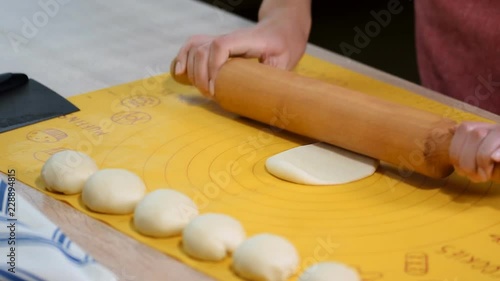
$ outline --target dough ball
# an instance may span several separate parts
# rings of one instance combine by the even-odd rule
[[[95,173],[89,177],[84,186],[82,193],[82,199],[85,205],[90,209],[97,212],[111,214],[127,214],[132,213],[136,205],[144,196],[146,188],[142,180],[138,176],[131,172],[123,169],[104,169]]]
[[[240,276],[247,279],[257,281],[285,281],[295,273],[299,264],[299,256],[294,246],[289,241],[282,237],[270,234],[260,234],[249,238],[242,243],[235,251],[233,255],[233,270]]]
[[[44,163],[41,172],[41,176],[45,183],[47,190],[67,194],[75,194],[81,192],[85,183],[89,176],[98,171],[98,168],[94,161],[87,155],[81,152],[70,150],[65,150],[54,154]]]
[[[182,193],[172,189],[158,189],[146,195],[139,203],[136,207],[134,213],[134,225],[139,232],[145,235],[155,237],[166,237],[179,235],[187,224],[195,217],[199,214],[196,204],[187,196]]]
[[[311,266],[305,270],[303,274],[299,277],[299,281],[362,281],[356,270],[346,265],[340,263],[332,262],[322,262]]]
[[[268,172],[277,177],[294,183],[312,185],[330,185],[347,183],[362,179],[373,174],[378,166],[379,161],[338,147],[322,143],[313,144],[297,147],[278,154],[267,159],[266,164],[266,168]]]
[[[219,261],[225,258],[228,253],[231,253],[242,243],[246,236],[244,229],[239,221],[227,215],[211,213],[206,213],[195,218],[183,229],[183,240],[182,244],[185,252],[192,257],[209,261]]]

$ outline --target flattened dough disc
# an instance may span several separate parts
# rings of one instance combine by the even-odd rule
[[[379,161],[338,147],[322,143],[315,144],[305,145],[288,150],[268,158],[266,162],[266,168],[268,172],[277,177],[295,183],[311,185],[329,185],[349,183],[369,176],[373,174],[378,166]]]

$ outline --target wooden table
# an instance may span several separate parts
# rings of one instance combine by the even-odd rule
[[[198,2],[183,0],[122,1],[118,0],[92,1],[51,0],[49,6],[44,6],[34,1],[14,1],[9,3],[9,8],[0,10],[0,41],[0,72],[24,72],[66,97],[147,77],[169,71],[170,62],[186,39],[193,34],[222,34],[238,28],[249,26],[253,23]],[[120,280],[208,280],[212,279],[155,250],[138,242],[100,222],[86,216],[69,206],[18,182],[17,191],[55,223],[78,244],[86,250],[98,261],[116,273]],[[500,117],[457,101],[320,48],[308,45],[307,53],[329,61],[453,106],[499,122]]]

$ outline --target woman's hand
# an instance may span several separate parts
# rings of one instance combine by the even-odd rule
[[[500,162],[500,125],[477,122],[464,122],[458,126],[456,130],[450,146],[450,159],[456,170],[459,174],[463,175],[476,182],[483,182],[491,180],[493,170],[495,163]]]
[[[291,69],[298,63],[305,50],[310,28],[310,14],[304,15],[304,11],[300,11],[300,7],[292,6],[285,4],[289,6],[281,6],[269,8],[264,14],[262,10],[263,17],[256,26],[240,30],[224,35],[219,36],[197,35],[190,38],[180,50],[176,58],[175,69],[176,74],[187,73],[190,82],[200,90],[206,96],[214,96],[214,81],[221,66],[231,57],[258,58],[262,63],[283,69]],[[307,4],[307,0],[298,0],[303,2]],[[289,4],[295,1],[286,0]]]

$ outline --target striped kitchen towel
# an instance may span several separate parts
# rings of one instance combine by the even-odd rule
[[[4,180],[0,179],[0,280],[29,280],[37,281],[41,280],[54,281],[106,281],[117,280],[113,273],[98,263],[68,237],[54,224],[20,195],[16,195],[15,184],[8,179]]]

